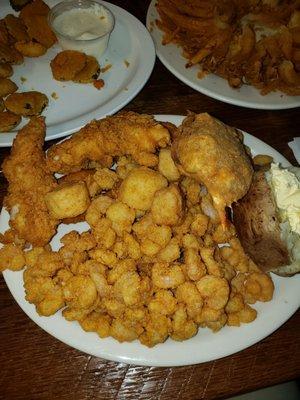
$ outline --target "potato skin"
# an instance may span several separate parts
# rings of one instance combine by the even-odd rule
[[[240,240],[246,252],[263,271],[267,272],[290,263],[289,253],[285,243],[281,240],[279,222],[276,212],[276,205],[270,188],[266,179],[263,171],[257,171],[254,174],[251,186],[247,194],[238,202],[233,205],[233,218],[235,227]]]

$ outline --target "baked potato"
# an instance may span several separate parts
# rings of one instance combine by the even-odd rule
[[[271,271],[282,276],[292,276],[300,271],[300,238],[298,234],[292,231],[288,221],[285,221],[279,211],[268,175],[269,171],[258,170],[254,174],[251,186],[246,195],[239,201],[232,206],[233,214],[233,220],[237,233],[245,251],[262,270],[266,272]]]

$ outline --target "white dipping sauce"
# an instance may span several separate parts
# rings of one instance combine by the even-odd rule
[[[109,36],[112,30],[114,22],[113,16],[102,5],[94,5],[88,8],[76,8],[69,10],[63,12],[53,20],[53,28],[58,33],[58,37],[60,44],[63,49],[69,49],[81,51],[89,55],[93,55],[95,57],[99,57],[106,49],[108,42]]]

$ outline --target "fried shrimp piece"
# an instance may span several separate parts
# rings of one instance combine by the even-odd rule
[[[100,73],[100,66],[98,62],[94,57],[90,56],[86,56],[85,66],[77,73],[76,74],[72,80],[75,82],[80,83],[91,83],[96,80],[97,80]]]
[[[20,64],[22,64],[24,60],[23,55],[19,52],[13,47],[5,43],[1,43],[1,40],[0,43],[0,63]]]
[[[44,198],[45,194],[54,189],[57,185],[55,180],[51,174],[47,173],[45,166],[45,156],[42,149],[45,135],[45,123],[43,118],[42,117],[32,118],[26,126],[20,130],[13,144],[10,156],[5,159],[2,166],[4,174],[9,183],[7,196],[5,197],[4,204],[10,214],[10,226],[14,228],[20,238],[25,240],[35,246],[42,246],[48,243],[56,231],[58,220],[50,216],[47,209]]]
[[[55,80],[62,81],[66,81],[73,80],[78,73],[83,70],[86,64],[86,55],[80,52],[72,50],[66,50],[57,54],[50,64],[53,76]]]
[[[104,118],[98,121],[93,121],[76,133],[69,139],[60,144],[52,146],[47,153],[49,171],[66,173],[78,170],[88,165],[89,161],[97,161],[101,163],[105,166],[111,166],[112,162],[112,157],[123,155],[131,155],[134,160],[139,159],[143,165],[148,165],[148,159],[152,162],[156,149],[162,147],[166,147],[170,140],[170,135],[167,129],[163,127],[160,123],[156,122],[152,116],[145,115],[132,112],[121,112],[116,115]]]
[[[228,301],[229,297],[230,290],[229,285],[226,279],[218,277],[211,275],[204,275],[196,284],[197,288],[201,295],[204,300],[204,304],[210,308],[217,310],[224,308]]]
[[[17,50],[24,56],[29,57],[39,57],[45,54],[47,50],[48,49],[41,44],[33,41],[24,42],[26,41],[19,41],[14,44],[14,45]]]
[[[250,160],[246,153],[242,143],[236,130],[220,122],[206,113],[201,114],[191,114],[184,120],[181,126],[181,136],[172,144],[172,154],[186,175],[192,177],[197,181],[204,184],[212,197],[214,205],[218,212],[223,225],[226,219],[225,208],[245,195],[249,188],[252,178],[253,171]]]
[[[31,92],[15,93],[7,97],[5,101],[5,105],[8,110],[18,115],[21,115],[27,117],[35,116],[40,114],[48,104],[48,99],[46,95],[42,93],[34,91],[29,91]]]
[[[8,63],[0,63],[0,78],[6,78],[10,77],[13,73],[13,70],[10,64]]]
[[[151,212],[153,220],[156,224],[161,225],[167,225],[169,226],[178,225],[182,218],[183,212],[183,203],[181,194],[179,190],[178,186],[173,184],[165,188],[160,189],[155,193],[151,207]]]
[[[25,42],[29,40],[29,38],[26,27],[21,19],[11,14],[8,14],[4,19],[8,32],[16,41],[25,41]]]
[[[18,87],[14,82],[7,78],[0,78],[0,97],[5,97],[15,92],[18,88]]]
[[[0,112],[0,132],[8,132],[15,128],[21,121],[21,117],[9,111],[4,111]]]

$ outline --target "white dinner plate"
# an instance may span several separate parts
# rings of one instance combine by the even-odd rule
[[[167,69],[180,80],[194,89],[208,96],[227,103],[244,107],[259,109],[268,109],[272,110],[281,109],[295,108],[300,106],[300,96],[288,96],[280,92],[276,92],[263,96],[259,92],[258,90],[251,86],[244,85],[239,89],[235,89],[231,88],[226,80],[214,74],[210,74],[200,80],[197,76],[199,69],[198,65],[190,68],[186,68],[187,59],[182,56],[182,49],[174,44],[162,45],[162,40],[163,32],[155,25],[155,20],[160,18],[155,7],[156,0],[152,0],[147,12],[147,27],[151,34],[155,44],[157,56]]]
[[[36,90],[46,94],[49,99],[49,105],[42,114],[46,116],[47,132],[46,140],[54,139],[68,135],[81,127],[94,118],[98,119],[117,112],[136,96],[147,81],[153,69],[155,61],[155,49],[151,36],[143,24],[132,15],[118,6],[102,1],[113,13],[115,17],[115,27],[111,35],[108,49],[99,60],[101,68],[111,64],[111,68],[99,76],[104,80],[105,85],[101,90],[97,90],[92,84],[78,84],[70,82],[59,82],[53,79],[50,67],[50,62],[61,49],[57,44],[48,50],[44,56],[36,58],[25,58],[24,64],[14,67],[14,73],[11,79],[19,86],[19,92]],[[19,128],[28,121],[23,118],[23,124],[18,126],[15,130],[9,133],[0,133],[0,147],[10,146]],[[8,1],[1,2],[0,13],[0,19],[9,13],[14,13]],[[45,0],[49,7],[58,4],[59,0]],[[57,97],[56,101],[52,96],[53,92]]]
[[[258,342],[279,328],[286,320],[290,318],[300,305],[300,293],[299,289],[300,275],[289,278],[283,278],[272,274],[275,290],[272,301],[265,303],[258,302],[253,306],[258,312],[257,319],[249,324],[244,324],[239,328],[226,326],[217,333],[201,328],[196,336],[183,342],[177,342],[170,339],[150,349],[142,345],[137,341],[130,343],[119,343],[112,338],[100,339],[96,333],[85,333],[77,322],[67,322],[59,312],[50,317],[42,317],[37,314],[34,306],[26,301],[23,285],[22,272],[4,271],[3,275],[10,292],[24,312],[39,326],[54,337],[71,346],[88,354],[110,360],[140,365],[153,366],[180,366],[206,362],[230,355],[246,348]],[[263,142],[245,132],[245,143],[251,148],[253,155],[260,154],[269,154],[278,162],[285,166],[290,165],[288,161],[275,150]],[[59,225],[58,232],[51,243],[54,250],[58,250],[60,237],[70,231],[75,229],[80,232],[88,230],[87,222],[74,225]],[[0,231],[4,232],[8,227],[9,214],[3,208],[0,217]],[[184,117],[169,115],[159,115],[155,118],[164,121],[169,121],[179,125]]]

